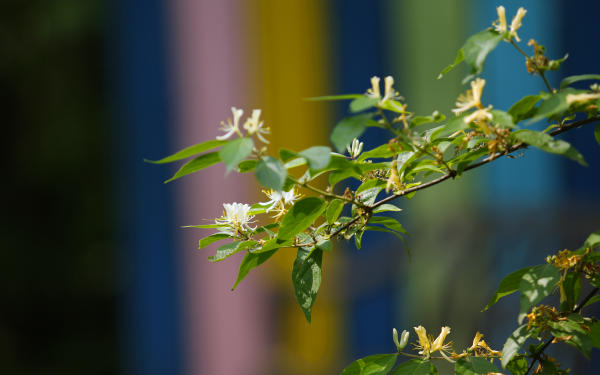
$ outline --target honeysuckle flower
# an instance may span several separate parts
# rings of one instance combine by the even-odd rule
[[[269,141],[264,138],[261,134],[269,134],[271,130],[267,127],[263,127],[264,122],[260,120],[261,109],[253,109],[252,116],[247,119],[243,126],[247,131],[250,136],[254,134],[264,143],[269,143]]]
[[[498,20],[493,23],[494,29],[501,34],[505,33],[507,30],[507,23],[505,13],[505,8],[502,6],[498,6],[497,9],[498,16]]]
[[[568,105],[570,105],[576,103],[583,103],[591,100],[600,99],[600,93],[582,93],[580,94],[568,94],[566,97],[566,101]]]
[[[229,117],[226,122],[223,121],[222,120],[220,130],[227,132],[224,135],[215,137],[218,140],[223,140],[228,139],[232,134],[236,133],[241,136],[239,128],[239,120],[243,114],[243,110],[235,107],[230,107],[233,115],[233,121]]]
[[[467,350],[473,353],[477,356],[486,356],[490,355],[499,356],[502,354],[501,353],[490,348],[487,343],[483,339],[483,334],[477,332],[473,340],[472,346]]]
[[[419,354],[423,355],[427,359],[433,352],[439,351],[441,355],[449,361],[452,362],[445,352],[446,351],[451,349],[452,344],[448,343],[444,344],[445,338],[451,331],[450,327],[445,326],[441,328],[441,332],[436,339],[432,341],[433,337],[432,336],[428,336],[425,328],[421,326],[413,327],[418,336],[418,343],[416,346],[417,349],[420,349]]]
[[[349,154],[353,159],[358,157],[362,151],[363,147],[363,142],[359,142],[358,138],[354,138],[351,145],[347,145],[346,148]]]
[[[403,330],[400,340],[398,338],[398,332],[394,327],[393,330],[393,340],[399,352],[403,350],[406,346],[408,342],[409,335],[410,335],[408,331],[407,330]]]
[[[294,203],[300,196],[299,194],[296,194],[295,187],[288,191],[278,191],[271,189],[267,191],[263,190],[263,194],[264,192],[270,200],[266,202],[260,202],[261,205],[268,205],[266,212],[274,211],[276,213],[272,218],[278,218],[284,215],[286,211],[286,206]]]
[[[525,15],[528,12],[522,7],[520,7],[517,12],[517,13],[512,20],[510,27],[510,36],[515,38],[516,41],[519,42],[521,41],[517,33],[517,31],[522,25],[522,20]]]
[[[493,118],[492,114],[490,112],[492,106],[488,106],[490,107],[479,109],[478,109],[472,113],[468,116],[464,118],[464,123],[469,124],[473,122],[477,123],[481,123],[490,120],[490,122]]]
[[[380,78],[376,76],[374,76],[370,79],[372,87],[368,89],[366,94],[368,97],[375,98],[381,98],[380,87]]]
[[[232,234],[235,235],[240,231],[251,230],[255,229],[249,226],[249,224],[253,223],[253,217],[255,216],[249,214],[251,207],[247,204],[233,202],[235,203],[224,203],[223,206],[225,210],[222,217],[215,220],[216,224],[225,224],[232,230]]]
[[[380,78],[374,75],[371,79],[371,83],[372,87],[367,90],[366,95],[371,98],[380,98],[379,105],[381,105],[387,101],[390,100],[401,98],[399,93],[393,89],[394,80],[392,76],[386,76],[384,79],[384,93],[383,97],[381,96],[380,85]]]
[[[456,104],[457,108],[453,109],[452,112],[457,116],[466,111],[472,108],[476,108],[483,109],[483,105],[481,103],[481,99],[483,88],[486,82],[483,78],[478,78],[470,82],[471,88],[464,94],[460,94],[457,100]]]

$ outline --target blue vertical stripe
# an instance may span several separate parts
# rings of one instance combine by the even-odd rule
[[[178,374],[182,372],[179,324],[179,302],[174,235],[172,189],[162,183],[167,173],[164,168],[144,163],[143,158],[158,158],[168,153],[170,121],[166,57],[165,6],[160,0],[126,0],[112,4],[117,17],[112,29],[113,75],[117,126],[115,132],[117,149],[118,191],[120,216],[119,230],[121,237],[119,254],[123,297],[121,303],[122,355],[124,374]]]

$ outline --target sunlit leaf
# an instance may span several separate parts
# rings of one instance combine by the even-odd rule
[[[231,238],[231,235],[224,233],[215,233],[204,238],[199,241],[199,247],[197,248],[201,249],[217,241],[219,241],[227,238]]]
[[[164,183],[167,183],[182,177],[198,171],[213,165],[221,161],[220,157],[218,152],[210,152],[212,153],[207,153],[193,159],[185,164],[177,171],[173,177],[165,181]]]
[[[560,88],[562,89],[576,82],[587,80],[600,80],[600,75],[596,74],[586,74],[582,75],[576,75],[567,77],[562,80],[560,84]]]
[[[308,322],[311,323],[311,314],[312,308],[321,284],[321,267],[323,250],[313,247],[314,251],[304,248],[298,249],[297,257],[294,263],[292,271],[292,280],[296,297],[300,306],[302,309]]]
[[[296,202],[290,209],[282,219],[280,228],[278,232],[278,239],[284,240],[293,238],[297,234],[309,227],[321,214],[325,210],[326,204],[323,200],[317,197],[307,197]]]
[[[501,358],[502,367],[505,367],[518,352],[528,338],[529,339],[532,335],[532,331],[527,331],[527,325],[522,325],[513,332],[506,341],[502,350],[502,360]]]
[[[287,170],[281,161],[270,156],[266,156],[259,161],[255,171],[255,176],[261,185],[281,192],[287,176]]]
[[[372,355],[358,360],[352,363],[342,371],[341,375],[386,375],[392,368],[396,362],[398,354],[394,353],[395,354],[382,354]]]
[[[270,258],[278,250],[276,249],[271,251],[260,253],[255,253],[247,252],[242,261],[239,268],[238,275],[237,279],[232,288],[233,291],[241,281],[246,277],[250,270],[260,265]]]
[[[419,359],[411,359],[413,360],[406,361],[400,364],[389,373],[389,375],[437,375],[438,372],[434,365],[430,362]]]
[[[530,95],[524,97],[514,104],[511,107],[508,112],[512,117],[515,124],[519,122],[532,117],[535,113],[535,106],[541,99],[541,95]]]
[[[519,289],[521,292],[521,307],[518,319],[519,324],[522,322],[530,308],[537,304],[552,292],[560,279],[560,273],[558,269],[551,264],[546,264],[534,267],[525,273],[523,275],[519,285]]]
[[[346,202],[340,199],[335,199],[330,202],[326,212],[326,217],[328,224],[334,224],[337,219],[341,213],[343,208]]]
[[[486,359],[478,357],[470,357],[468,358],[461,358],[456,362],[455,367],[455,375],[476,375],[492,373],[498,373],[500,370]]]
[[[298,153],[301,156],[306,159],[308,163],[310,168],[316,170],[320,170],[325,168],[329,165],[331,157],[331,148],[324,146],[314,146]]]
[[[535,267],[527,267],[516,271],[508,275],[501,281],[499,286],[489,302],[482,311],[486,311],[488,309],[493,305],[501,298],[505,296],[509,295],[519,290],[520,283],[522,278],[524,274],[532,270]]]
[[[379,98],[373,98],[365,96],[363,96],[353,100],[350,104],[350,112],[355,113],[363,111],[367,109],[372,108],[379,102]]]
[[[227,171],[234,169],[240,162],[250,155],[254,146],[252,139],[244,137],[242,138],[238,138],[233,140],[228,143],[219,151],[219,155],[221,159],[225,164],[227,168]]]
[[[335,148],[338,152],[343,153],[347,145],[350,145],[354,138],[358,138],[365,130],[367,126],[367,122],[372,116],[372,114],[366,113],[346,118],[337,123],[331,134],[330,139]]]
[[[223,140],[210,140],[205,142],[188,147],[162,159],[154,161],[148,160],[144,160],[150,163],[159,164],[168,163],[184,159],[201,153],[212,149],[222,145],[229,141]]]

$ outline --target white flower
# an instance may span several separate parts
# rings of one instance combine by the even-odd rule
[[[288,191],[276,191],[272,189],[268,191],[263,190],[263,194],[264,192],[270,200],[266,202],[260,202],[261,205],[268,205],[266,212],[274,211],[277,214],[272,217],[278,218],[284,215],[286,211],[285,206],[292,204],[301,196],[296,194],[295,187]]]
[[[248,225],[254,222],[252,220],[254,216],[249,214],[250,209],[251,207],[247,204],[239,203],[235,202],[230,204],[224,202],[223,206],[225,210],[222,217],[215,220],[216,224],[224,224],[230,227],[234,231],[233,233],[234,235],[241,231],[250,230],[255,229]]]
[[[260,121],[260,117],[261,111],[260,109],[253,109],[252,116],[247,119],[243,126],[247,131],[249,135],[256,134],[259,139],[264,143],[269,143],[269,141],[264,138],[261,134],[269,134],[271,130],[267,127],[263,128],[264,121]]]
[[[349,154],[353,159],[359,156],[362,151],[363,147],[363,142],[359,142],[358,138],[354,138],[351,145],[347,145],[346,147]]]
[[[505,33],[507,30],[507,23],[505,13],[505,8],[502,6],[498,6],[497,9],[498,16],[498,20],[493,23],[494,29],[501,34]]]
[[[464,112],[472,108],[476,108],[483,109],[481,102],[482,90],[485,85],[486,81],[480,78],[471,81],[471,90],[467,90],[466,94],[460,94],[457,100],[456,104],[457,108],[456,108],[451,111],[455,113],[455,115],[459,115]]]
[[[386,76],[384,79],[384,95],[385,96],[381,97],[380,84],[380,78],[374,75],[371,79],[371,83],[372,87],[367,90],[366,96],[377,99],[381,98],[378,105],[381,105],[387,101],[401,98],[399,93],[393,89],[394,80],[392,76]]]
[[[568,94],[566,97],[566,101],[568,105],[570,105],[574,103],[583,103],[591,100],[600,99],[600,93],[582,93],[580,94]]]
[[[510,27],[510,33],[511,37],[514,37],[517,42],[520,42],[520,39],[517,33],[517,31],[522,25],[522,20],[525,15],[528,12],[522,7],[520,7],[517,12],[512,21]]]
[[[221,122],[220,130],[225,131],[226,134],[216,137],[217,140],[224,140],[229,138],[235,133],[241,136],[239,128],[239,121],[243,113],[243,109],[238,109],[234,107],[230,107],[233,115],[233,123],[229,117],[226,122]]]

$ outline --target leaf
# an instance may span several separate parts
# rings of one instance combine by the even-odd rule
[[[346,202],[340,199],[335,199],[330,202],[326,212],[326,218],[329,225],[334,224],[337,219],[341,213]]]
[[[386,143],[371,150],[367,151],[363,153],[359,156],[358,161],[363,161],[367,159],[374,158],[386,158],[390,157],[394,155],[394,151],[397,153],[401,151],[399,145]],[[395,150],[392,150],[393,147]]]
[[[576,75],[567,77],[562,80],[560,84],[560,88],[562,89],[572,84],[573,83],[585,80],[600,80],[600,75],[596,74],[585,74],[583,75]]]
[[[390,204],[383,204],[383,205],[376,207],[373,211],[373,213],[386,212],[397,212],[402,211],[402,209],[394,205]]]
[[[350,104],[350,110],[353,114],[354,113],[360,112],[373,107],[379,102],[379,98],[373,98],[365,96],[363,96],[353,100]]]
[[[506,341],[502,350],[502,359],[501,361],[503,369],[518,352],[527,339],[531,337],[532,333],[527,330],[527,325],[522,325],[513,332],[510,337]]]
[[[223,140],[210,140],[205,142],[188,147],[175,153],[171,155],[156,161],[146,160],[145,161],[150,163],[159,164],[168,163],[184,159],[195,155],[212,149],[222,145],[229,141]]]
[[[594,134],[596,140],[599,145],[600,145],[600,124],[598,124],[595,129]]]
[[[571,311],[579,299],[581,291],[581,275],[574,273],[567,273],[561,283],[560,308],[561,312]]]
[[[584,307],[588,306],[597,302],[600,301],[600,295],[595,295],[586,302],[583,306]]]
[[[341,95],[330,95],[326,96],[314,97],[307,98],[304,100],[311,101],[328,101],[347,100],[359,98],[365,96],[361,94],[343,94]]]
[[[163,182],[167,183],[189,174],[193,173],[215,164],[221,161],[220,157],[218,152],[210,152],[212,153],[207,153],[193,159],[185,164],[177,171],[173,177]]]
[[[600,321],[597,321],[590,325],[590,337],[592,341],[592,345],[596,348],[600,348]]]
[[[365,130],[367,126],[367,122],[372,116],[371,114],[367,113],[351,117],[345,118],[336,124],[331,134],[330,139],[335,148],[338,152],[343,153],[347,145],[351,144],[354,138],[358,138]]]
[[[209,256],[208,259],[211,262],[218,262],[223,260],[241,251],[246,250],[250,248],[255,246],[258,242],[251,240],[241,242],[237,241],[222,246],[218,248],[216,254],[213,256]]]
[[[441,126],[440,128],[436,128],[436,132],[434,134],[432,131],[430,138],[431,141],[441,138],[447,137],[453,134],[458,131],[463,130],[468,128],[469,124],[465,123],[464,119],[469,113],[464,113],[459,116],[451,118],[446,124]]]
[[[311,251],[305,248],[300,248],[297,253],[297,257],[294,263],[292,271],[292,280],[296,297],[300,306],[302,309],[308,322],[311,323],[311,314],[312,308],[321,284],[321,280],[322,272],[321,268],[323,251],[319,249]]]
[[[570,319],[549,323],[552,335],[557,338],[557,339],[575,347],[589,360],[593,345],[593,341],[584,328],[578,323]]]
[[[511,106],[508,112],[512,117],[515,124],[521,121],[529,118],[533,116],[535,112],[535,105],[540,101],[541,97],[540,95],[530,95],[524,97]]]
[[[455,367],[455,374],[460,375],[475,375],[493,373],[498,373],[499,369],[494,365],[487,360],[483,358],[477,357],[471,357],[467,358],[461,358],[456,362]]]
[[[406,361],[397,366],[389,375],[436,375],[438,374],[437,370],[433,364],[428,361],[424,361],[420,359],[411,359],[413,360]]]
[[[563,140],[558,140],[545,133],[529,130],[520,130],[513,133],[517,139],[523,142],[547,152],[561,155],[569,158],[584,166],[588,166],[581,154],[572,146],[567,142]]]
[[[493,30],[488,29],[483,31],[468,38],[464,46],[463,46],[465,62],[471,67],[470,75],[464,78],[462,83],[466,83],[477,75],[483,70],[484,62],[488,55],[498,44],[504,36]]]
[[[464,60],[465,57],[464,52],[464,48],[460,48],[458,52],[456,57],[453,63],[449,65],[441,71],[437,78],[437,79],[441,79],[444,75],[453,69]]]
[[[528,365],[526,358],[522,357],[515,357],[507,364],[506,368],[513,374],[511,375],[525,375],[527,371]]]
[[[515,124],[511,115],[506,112],[500,110],[492,109],[491,113],[493,117],[493,121],[501,127],[504,128],[514,128]]]
[[[527,267],[516,271],[508,275],[501,281],[499,286],[489,303],[485,307],[482,312],[487,310],[493,305],[501,298],[505,296],[509,295],[515,292],[519,289],[520,283],[523,275],[535,267]]]
[[[439,122],[445,120],[446,116],[442,114],[437,111],[435,111],[429,116],[414,116],[410,121],[410,126],[413,127],[425,124]]]
[[[222,240],[226,238],[231,238],[231,235],[224,233],[216,233],[201,239],[199,242],[199,249],[201,249],[215,242]]]
[[[284,240],[293,238],[297,234],[309,227],[321,214],[325,210],[326,204],[323,200],[317,197],[308,197],[298,201],[293,205],[282,219],[280,228],[278,232],[278,239]]]
[[[250,172],[254,170],[258,164],[258,160],[244,160],[238,164],[238,169],[240,173],[245,173]]]
[[[522,322],[530,308],[538,303],[552,292],[557,283],[560,279],[560,273],[557,268],[550,264],[534,266],[531,270],[523,274],[519,287],[521,293],[521,309],[518,318],[519,325]]]
[[[279,191],[283,191],[283,186],[287,176],[287,170],[281,161],[270,156],[266,156],[259,161],[255,171],[255,176],[261,185]]]
[[[592,249],[598,246],[600,246],[600,230],[599,230],[589,235],[584,244],[583,247],[587,249],[588,248],[592,248]]]
[[[271,251],[259,253],[255,253],[247,252],[242,261],[239,268],[238,275],[237,279],[232,288],[233,291],[241,281],[246,277],[250,270],[260,265],[270,258],[278,250],[276,249]]]
[[[399,232],[405,234],[409,234],[404,229],[400,223],[395,219],[388,217],[376,216],[374,216],[369,219],[368,223],[371,224],[377,224],[382,225],[391,230]]]
[[[320,170],[325,168],[329,165],[331,156],[331,148],[324,146],[314,146],[303,151],[298,154],[305,158],[311,169],[316,170]]]
[[[228,143],[219,151],[219,155],[221,159],[225,164],[227,168],[227,172],[231,171],[235,167],[243,160],[250,155],[254,146],[252,139],[247,137],[243,137],[232,140]]]
[[[569,94],[576,94],[585,92],[586,91],[571,89],[573,88],[566,88],[558,93],[550,95],[546,94],[542,102],[536,111],[535,116],[528,121],[531,123],[546,118],[552,119],[561,115],[569,109],[569,104],[566,99]]]
[[[348,366],[342,371],[341,375],[385,375],[390,371],[396,362],[398,354],[394,353],[395,354],[378,354],[359,359]]]

